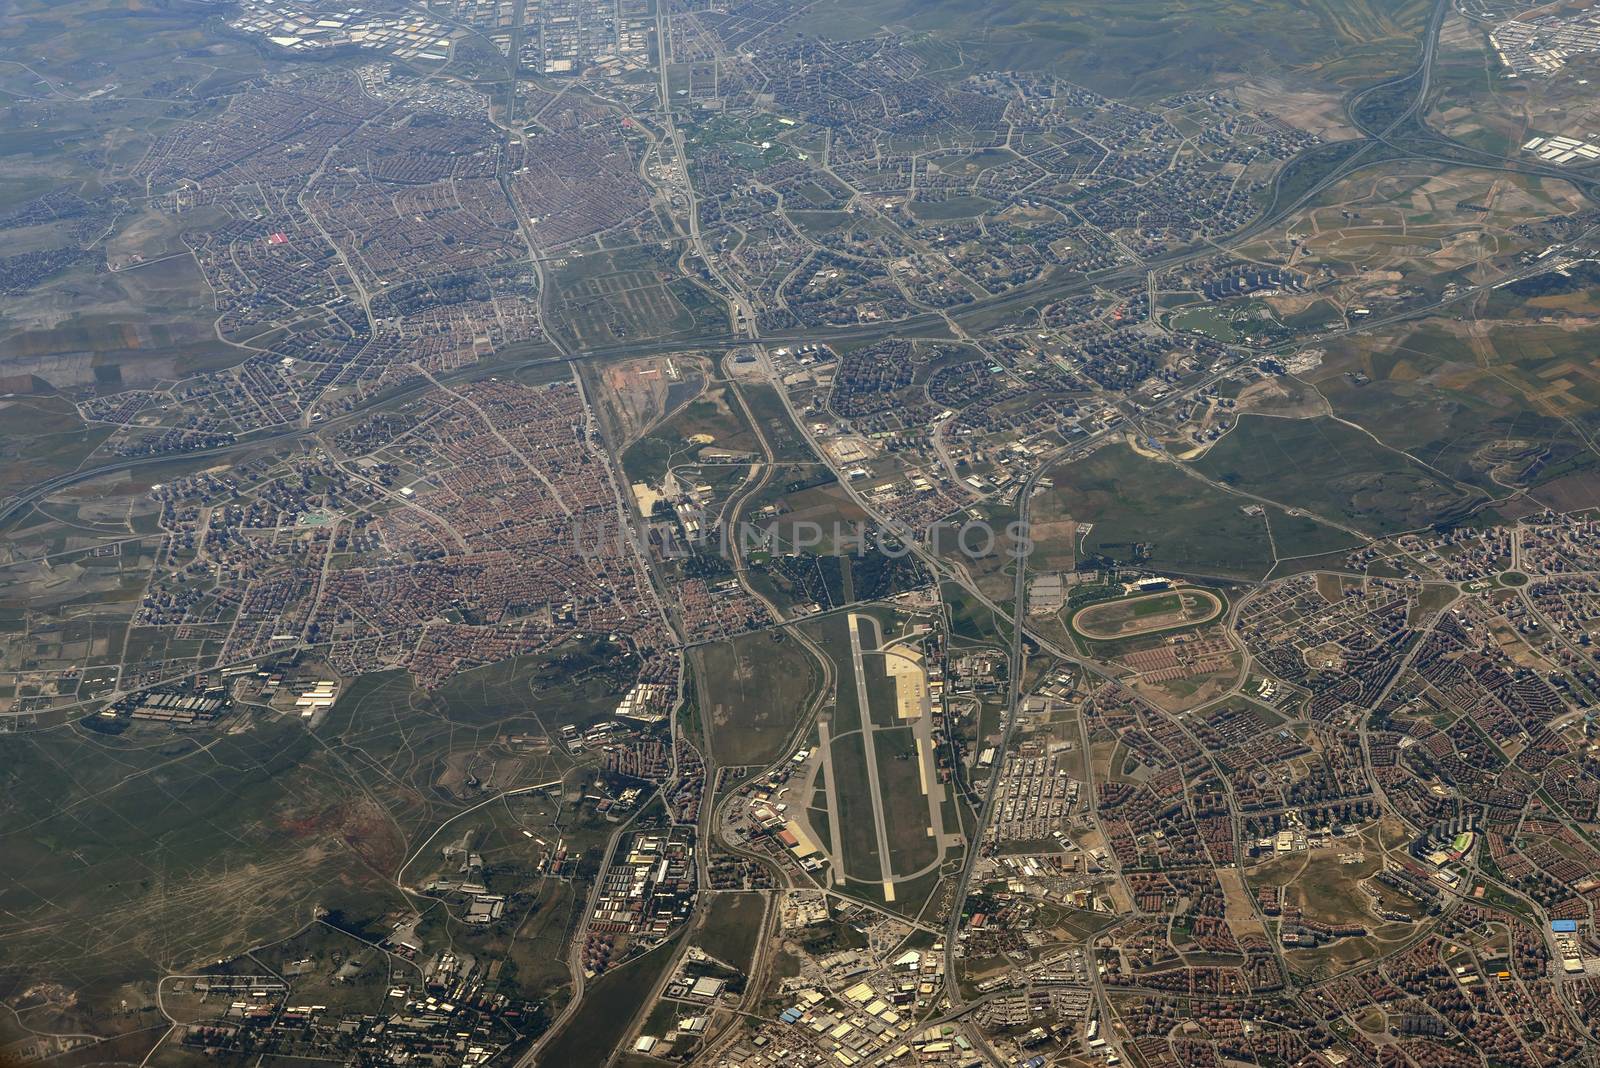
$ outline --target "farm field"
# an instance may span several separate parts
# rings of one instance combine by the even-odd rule
[[[1543,251],[1538,224],[1577,210],[1584,198],[1575,186],[1558,180],[1432,163],[1384,161],[1361,168],[1323,191],[1278,233],[1245,246],[1240,252],[1253,260],[1280,264],[1319,279],[1315,294],[1279,293],[1264,300],[1286,323],[1301,321],[1308,330],[1327,322],[1351,323],[1379,308],[1441,295],[1449,288],[1471,283],[1491,285],[1519,265],[1518,257]]]

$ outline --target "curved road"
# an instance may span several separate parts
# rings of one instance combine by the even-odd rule
[[[1397,128],[1423,111],[1443,19],[1450,8],[1448,0],[1437,0],[1424,36],[1422,57],[1415,70],[1354,94],[1346,111],[1368,142],[1291,202],[1281,204],[1283,179],[1294,172],[1293,160],[1277,172],[1270,204],[1255,221],[1224,239],[1227,244],[1252,238],[1275,225],[1338,180],[1366,165],[1362,160],[1381,144],[1403,153],[1407,152],[1390,138]],[[1019,310],[1102,287],[1145,278],[1148,273],[1217,254],[1216,244],[1185,248],[1132,266],[1064,279],[1048,279],[996,296],[980,299],[944,314],[929,313],[891,322],[769,334],[761,338],[767,344],[862,342],[891,335],[945,334],[952,323],[1008,310]],[[425,380],[373,398],[358,409],[313,426],[294,426],[252,435],[226,445],[186,452],[127,458],[69,472],[47,479],[0,504],[0,528],[9,525],[39,500],[62,489],[107,475],[159,464],[223,457],[273,443],[308,436],[361,416],[364,411],[425,391],[433,385]],[[461,381],[548,364],[658,352],[670,349],[732,349],[750,343],[750,338],[730,334],[617,344],[569,354],[555,338],[549,342],[556,354],[500,363],[475,364],[438,377],[440,382]],[[1357,115],[1359,101],[1374,92],[1420,78],[1420,88],[1409,106],[1381,130],[1366,129]],[[1588,175],[1506,160],[1467,161],[1423,153],[1409,153],[1409,158],[1557,178],[1571,183],[1593,201],[1600,203],[1600,185]],[[1437,142],[1468,153],[1474,151],[1442,140]]]

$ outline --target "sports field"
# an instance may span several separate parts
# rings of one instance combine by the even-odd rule
[[[1216,618],[1224,610],[1221,600],[1210,592],[1194,588],[1145,594],[1108,602],[1092,604],[1078,610],[1072,617],[1071,624],[1081,635],[1097,640],[1110,640],[1137,636],[1204,623]]]

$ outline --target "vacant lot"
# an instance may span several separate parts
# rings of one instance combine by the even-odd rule
[[[1344,522],[1373,535],[1385,535],[1459,517],[1478,499],[1399,451],[1384,446],[1362,431],[1327,417],[1295,420],[1243,415],[1235,428],[1194,465],[1211,478],[1254,495]]]
[[[539,1063],[553,1065],[604,1064],[609,1053],[619,1046],[628,1028],[674,957],[674,947],[681,933],[640,957],[604,974],[586,989],[581,1006],[545,1048]]]
[[[762,932],[761,921],[766,905],[766,895],[758,892],[720,893],[714,895],[693,938],[693,944],[725,964],[741,971],[748,971],[758,939]]]
[[[753,633],[696,650],[702,699],[713,756],[718,765],[766,765],[782,756],[783,746],[793,733],[821,679],[820,667],[799,642],[780,631]]]
[[[959,62],[945,61],[955,74],[971,64],[1006,70],[1050,70],[1070,73],[1075,81],[1111,95],[1157,96],[1197,87],[1231,72],[1295,72],[1323,83],[1366,81],[1400,69],[1415,58],[1417,32],[1429,6],[1417,0],[1381,4],[1371,0],[1327,0],[1244,2],[1240,0],[1004,0],[981,3],[970,0],[939,0],[923,4],[908,0],[828,1],[807,9],[794,23],[796,29],[833,37],[872,36],[888,26],[907,28],[932,39],[921,47],[944,46]]]
[[[1184,474],[1177,466],[1140,456],[1125,446],[1114,445],[1051,472],[1056,486],[1034,504],[1031,517],[1041,523],[1036,539],[1052,553],[1062,548],[1039,539],[1045,532],[1068,531],[1081,538],[1081,550],[1088,555],[1100,555],[1118,563],[1141,562],[1160,570],[1186,574],[1260,578],[1272,565],[1274,558],[1264,518],[1244,512],[1250,502]],[[1059,522],[1068,519],[1075,521],[1076,526]]]

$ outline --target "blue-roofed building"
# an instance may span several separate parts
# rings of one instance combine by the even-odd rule
[[[1577,929],[1577,921],[1572,919],[1559,919],[1551,921],[1550,926],[1551,931],[1555,933],[1574,933]]]

